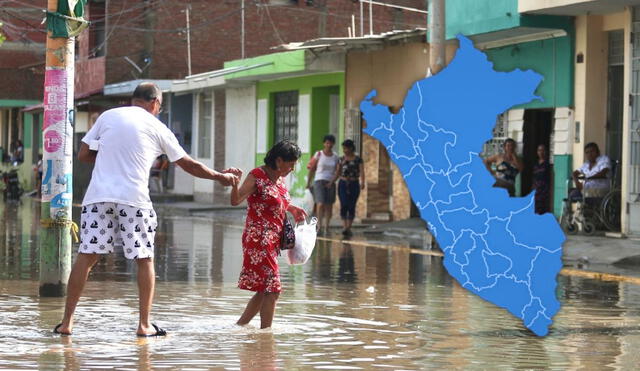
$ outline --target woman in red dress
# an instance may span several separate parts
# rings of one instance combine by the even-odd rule
[[[231,204],[235,206],[248,197],[248,210],[245,227],[242,238],[243,254],[243,264],[238,284],[239,288],[256,292],[247,305],[237,324],[245,325],[251,321],[256,314],[260,311],[261,329],[271,327],[277,300],[281,291],[281,284],[277,260],[286,211],[290,212],[296,221],[302,221],[306,216],[304,210],[290,204],[290,197],[283,180],[293,169],[301,154],[300,150],[295,143],[284,140],[271,147],[264,160],[265,165],[252,170],[239,188],[236,184],[231,190]]]

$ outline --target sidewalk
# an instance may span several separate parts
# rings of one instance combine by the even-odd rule
[[[640,239],[632,238],[616,238],[600,236],[589,236],[575,235],[568,236],[563,247],[563,262],[565,267],[591,270],[606,273],[622,274],[640,277]],[[421,218],[411,218],[404,220],[392,222],[368,223],[357,223],[352,226],[355,234],[352,240],[377,244],[408,243],[416,248],[428,248],[432,238],[426,229],[426,224]],[[161,213],[180,216],[193,215],[215,218],[221,217],[225,219],[240,222],[244,217],[245,206],[216,205],[208,203],[200,203],[192,201],[183,201],[179,202],[154,202],[154,206]],[[341,221],[334,218],[331,223],[331,238],[340,240]]]
[[[634,238],[616,238],[601,236],[592,236],[575,235],[568,236],[563,246],[563,261],[566,267],[585,268],[602,272],[640,276],[640,239]],[[419,239],[426,229],[425,222],[417,217],[405,220],[373,225],[359,225],[355,227],[362,231],[364,235],[372,237],[376,234],[411,239]]]

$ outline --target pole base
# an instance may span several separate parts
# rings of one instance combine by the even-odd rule
[[[61,282],[57,283],[59,284],[54,284],[50,283],[42,284],[39,289],[39,297],[65,297],[67,290],[67,285]]]

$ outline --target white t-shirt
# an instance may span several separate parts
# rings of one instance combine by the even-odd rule
[[[90,183],[83,201],[83,205],[99,202],[114,202],[147,209],[152,208],[148,187],[150,170],[155,159],[162,154],[166,154],[171,162],[177,161],[187,154],[179,144],[174,134],[160,121],[150,113],[138,106],[129,106],[109,110],[100,115],[95,124],[81,140],[93,149],[96,140],[99,144],[98,151]]]
[[[315,176],[313,181],[324,180],[328,181],[332,180],[335,175],[337,166],[339,162],[339,158],[335,152],[330,156],[325,155],[323,151],[320,151],[315,154],[318,158]]]

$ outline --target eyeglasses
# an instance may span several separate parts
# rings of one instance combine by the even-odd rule
[[[158,111],[158,114],[163,112],[164,110],[163,106],[162,105],[162,101],[158,98],[154,98],[155,101],[158,102],[158,103],[160,107]]]

